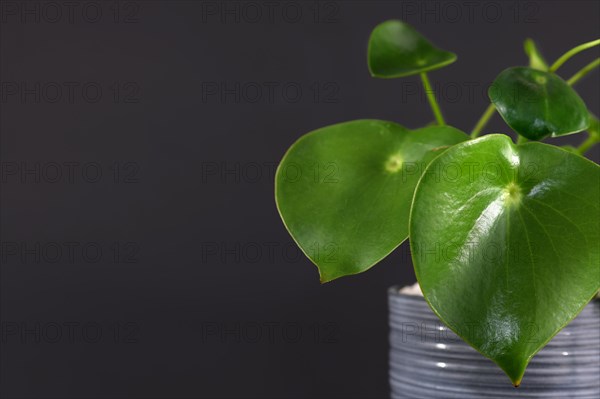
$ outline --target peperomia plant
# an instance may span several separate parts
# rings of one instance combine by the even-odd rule
[[[412,130],[390,121],[358,120],[325,127],[304,135],[288,149],[276,172],[275,191],[277,207],[287,229],[305,254],[317,265],[322,283],[368,270],[409,237],[414,270],[426,301],[439,318],[464,340],[503,369],[517,387],[531,358],[580,312],[600,289],[600,167],[582,155],[600,140],[599,123],[572,86],[600,63],[598,58],[565,81],[555,71],[577,53],[600,44],[600,39],[575,47],[549,66],[530,39],[524,43],[530,66],[508,68],[500,73],[488,91],[491,103],[469,135],[446,124],[426,73],[453,63],[457,55],[437,48],[408,24],[393,19],[377,26],[371,34],[367,55],[369,72],[378,79],[420,75],[437,124]],[[479,135],[496,111],[518,136],[516,144],[505,134]],[[539,143],[543,139],[586,131],[589,137],[577,148]]]

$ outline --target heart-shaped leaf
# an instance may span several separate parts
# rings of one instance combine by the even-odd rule
[[[388,20],[376,26],[372,32],[369,41],[367,58],[369,70],[372,76],[380,78],[394,78],[408,76],[431,70],[437,69],[452,63],[456,60],[456,54],[442,50],[436,47],[410,25],[398,20]]]
[[[580,132],[586,129],[589,123],[588,112],[585,104],[576,92],[563,80],[555,74],[526,67],[511,67],[500,73],[490,88],[488,93],[491,100],[506,123],[519,134],[531,140],[540,140],[547,136],[560,136]]]
[[[600,167],[587,159],[550,145],[532,142],[517,146],[505,135],[490,135],[451,147],[431,163],[417,186],[411,213],[410,236],[414,267],[425,297],[434,311],[445,323],[474,348],[497,363],[507,374],[515,385],[519,384],[530,360],[553,336],[576,316],[600,288]]]
[[[288,230],[303,251],[318,267],[322,283],[342,276],[359,273],[371,267],[387,255],[408,237],[408,217],[415,186],[427,163],[449,146],[469,139],[465,134],[452,127],[428,127],[411,131],[395,123],[376,120],[358,120],[321,128],[302,137],[288,150],[277,170],[275,188],[277,207]]]

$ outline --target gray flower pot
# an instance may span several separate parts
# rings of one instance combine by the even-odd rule
[[[392,398],[442,398],[446,399],[455,398],[465,399],[472,398],[579,398],[600,399],[600,300],[593,300],[573,322],[566,327],[544,348],[532,359],[519,388],[514,388],[509,379],[493,362],[477,352],[441,323],[422,297],[399,294],[397,286],[389,289],[390,335],[390,381]]]

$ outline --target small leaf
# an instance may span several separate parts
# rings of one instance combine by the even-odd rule
[[[288,230],[303,251],[318,267],[322,283],[342,276],[354,274],[367,270],[387,255],[408,237],[408,218],[415,186],[427,163],[449,146],[467,140],[468,136],[452,127],[428,127],[411,131],[395,123],[375,120],[358,120],[325,127],[305,135],[292,145],[281,162],[276,173],[275,193],[278,210]]]
[[[516,145],[505,135],[489,135],[484,137],[454,146],[431,162],[416,189],[411,215],[410,230],[411,250],[417,277],[426,299],[434,311],[445,323],[474,348],[498,364],[516,385],[520,383],[529,361],[554,336],[579,313],[600,288],[600,167],[587,159],[550,145],[534,142]]]
[[[532,39],[528,38],[524,43],[524,48],[525,52],[528,56],[530,61],[530,67],[537,70],[546,71],[548,70],[548,65],[546,61],[537,48],[536,44]]]
[[[566,82],[556,75],[526,67],[512,67],[501,72],[490,88],[488,93],[491,100],[506,123],[519,134],[531,140],[540,140],[547,136],[560,136],[580,132],[586,129],[589,123],[588,112],[585,104],[579,96]]]
[[[384,78],[395,78],[419,74],[423,72],[437,69],[452,63],[456,60],[456,54],[442,50],[436,47],[410,25],[398,20],[389,20],[376,26],[370,36],[367,55],[369,71],[373,77]]]

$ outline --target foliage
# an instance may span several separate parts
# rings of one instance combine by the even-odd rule
[[[375,27],[369,41],[367,60],[371,75],[380,79],[420,75],[438,125],[411,130],[390,121],[359,120],[328,126],[306,134],[290,147],[277,169],[275,189],[277,207],[288,231],[304,252],[318,267],[322,283],[368,270],[409,238],[416,275],[427,302],[440,319],[474,348],[497,363],[518,386],[532,357],[581,311],[600,288],[600,167],[582,155],[600,141],[599,124],[572,86],[599,64],[596,59],[565,82],[555,71],[575,54],[600,44],[600,39],[574,47],[549,67],[531,38],[524,45],[530,66],[508,68],[498,75],[488,93],[492,102],[470,135],[446,125],[426,73],[450,64],[457,58],[453,53],[439,49],[407,23],[391,19]],[[478,137],[496,110],[519,137],[516,145],[508,135],[494,134]],[[587,131],[589,137],[578,147],[560,147],[539,142],[546,138]]]

